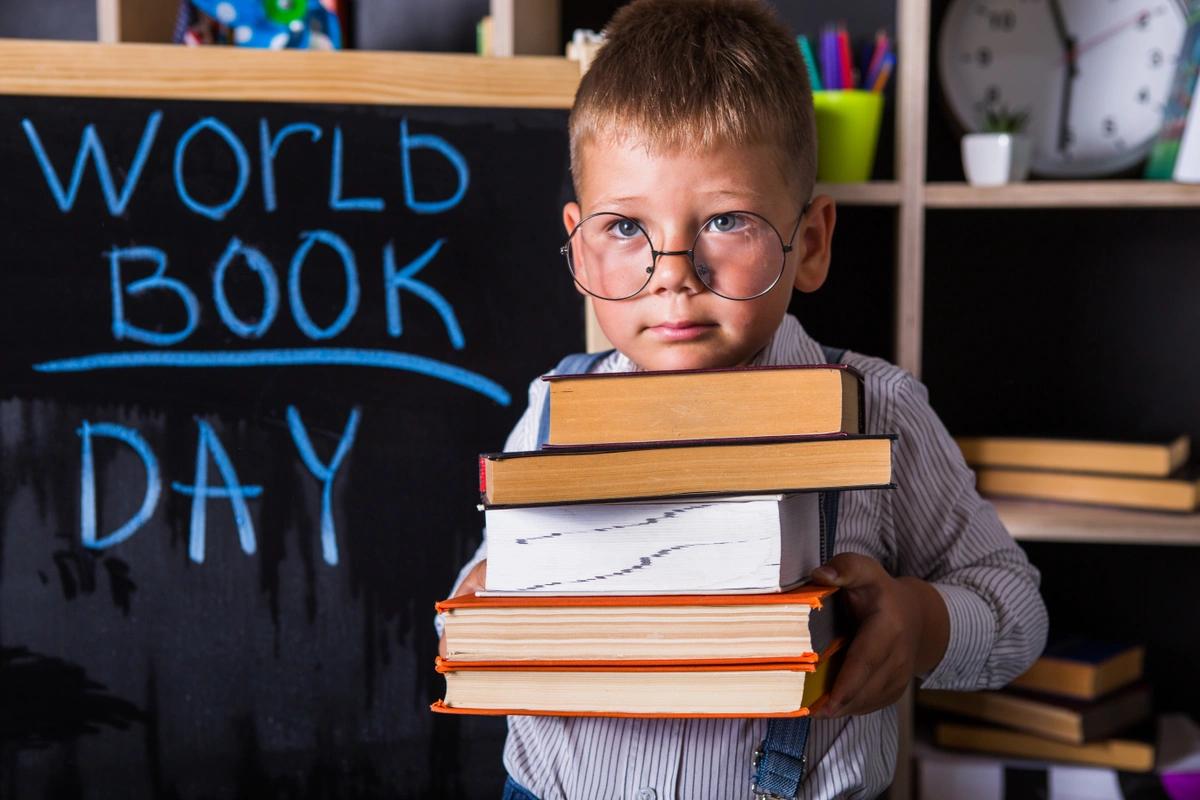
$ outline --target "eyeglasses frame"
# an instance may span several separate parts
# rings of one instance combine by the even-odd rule
[[[787,254],[794,250],[793,241],[803,219],[812,204],[811,198],[803,206],[789,239],[785,242],[778,230],[766,217],[756,212],[738,209],[719,212],[706,219],[695,235],[691,249],[674,251],[656,250],[649,234],[638,221],[617,212],[602,211],[594,212],[580,220],[573,228],[566,242],[560,248],[560,253],[566,258],[569,272],[577,286],[589,295],[597,299],[617,302],[633,298],[642,292],[650,284],[660,256],[687,256],[694,272],[708,291],[722,298],[737,302],[753,300],[765,295],[774,289],[785,271]],[[775,234],[780,244],[782,257],[779,272],[769,286],[757,294],[747,297],[731,297],[718,292],[704,280],[696,266],[694,252],[698,241],[707,226],[716,218],[735,214],[748,214],[762,220]],[[612,216],[632,222],[643,235],[650,246],[653,261],[646,269],[647,276],[645,282],[635,291],[623,297],[611,298],[595,294],[582,284],[576,276],[570,258],[570,243],[576,232],[589,220],[601,216]]]

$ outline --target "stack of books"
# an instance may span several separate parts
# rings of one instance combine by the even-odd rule
[[[1185,435],[1161,441],[1080,440],[1052,438],[958,437],[957,442],[967,462],[975,469],[979,492],[986,495],[1057,501],[1137,509],[1190,513],[1195,511],[1200,493],[1200,469],[1189,463],[1190,441]]]
[[[1142,680],[1144,649],[1139,645],[1126,645],[1071,638],[1052,645],[1031,669],[1000,691],[966,692],[920,690],[916,702],[923,708],[972,720],[965,722],[943,718],[934,726],[934,742],[942,747],[1045,761],[1095,765],[1133,772],[1149,771],[1154,765],[1154,745],[1128,734],[1151,717],[1152,705],[1149,686]]]
[[[822,523],[826,491],[891,487],[893,435],[864,435],[861,376],[845,366],[795,366],[746,369],[550,376],[548,434],[541,450],[481,455],[479,479],[489,545],[485,592],[444,601],[446,658],[437,662],[448,688],[433,710],[450,713],[636,716],[802,716],[825,689],[842,649],[830,596],[835,589],[808,585],[808,574],[832,555]]]

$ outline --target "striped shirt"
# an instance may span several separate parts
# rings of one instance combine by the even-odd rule
[[[879,560],[893,576],[916,576],[932,583],[946,603],[950,622],[948,647],[940,664],[923,678],[923,687],[968,690],[1000,687],[1028,667],[1044,647],[1048,618],[1038,590],[1039,574],[1005,530],[991,505],[978,496],[971,470],[928,402],[927,389],[909,373],[880,359],[847,351],[843,360],[864,376],[866,432],[899,434],[893,453],[895,490],[844,492],[840,502],[836,551],[861,553]],[[514,779],[542,800],[634,800],[750,798],[751,755],[765,735],[765,719],[650,719],[510,716],[503,763]],[[808,769],[800,798],[875,797],[891,782],[897,754],[897,710],[892,706],[859,717],[813,720],[807,749]],[[785,316],[767,346],[752,362],[757,365],[824,363],[823,351],[793,316]],[[547,384],[537,378],[529,387],[529,407],[506,441],[506,450],[535,450],[538,425],[547,394]],[[622,353],[614,353],[595,366],[594,372],[635,371],[637,367]],[[459,582],[486,553],[486,540],[459,576]]]

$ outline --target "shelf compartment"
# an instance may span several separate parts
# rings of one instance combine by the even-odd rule
[[[1163,181],[1129,180],[1102,180],[1098,181],[1034,181],[994,187],[976,187],[962,182],[929,182],[924,187],[926,207],[938,209],[1053,208],[1108,207],[1112,208],[1159,207],[1200,208],[1200,186]]]
[[[1027,541],[1064,542],[1114,544],[1200,546],[1200,514],[1175,514],[1056,503],[1052,502],[990,498],[1002,521],[1016,540]]]

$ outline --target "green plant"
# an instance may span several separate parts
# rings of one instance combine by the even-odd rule
[[[1029,111],[1025,109],[1011,110],[1005,105],[989,107],[985,112],[983,131],[991,133],[1006,133],[1013,134],[1022,132],[1029,121]]]

